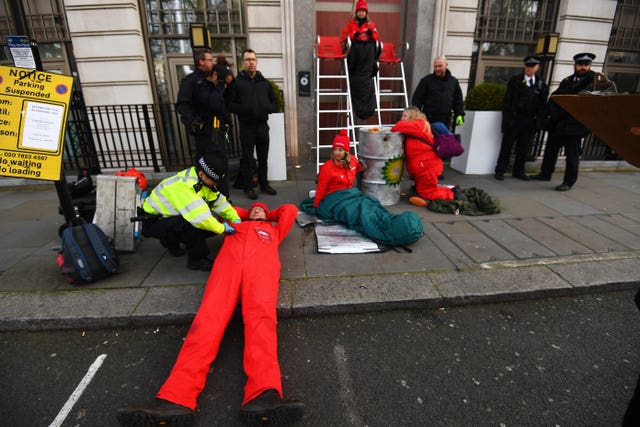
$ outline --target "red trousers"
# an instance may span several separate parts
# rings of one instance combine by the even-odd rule
[[[277,226],[265,221],[246,221],[236,225],[236,234],[225,236],[225,241],[217,257],[208,281],[201,305],[188,332],[173,369],[156,396],[195,410],[198,396],[204,388],[210,365],[216,357],[226,328],[239,301],[241,302],[244,325],[244,348],[243,365],[247,380],[244,390],[243,405],[266,390],[275,388],[282,397],[281,375],[277,352],[276,310],[280,272],[278,249],[279,244],[289,230],[297,212],[295,206],[285,205],[279,209],[289,206],[284,219]]]
[[[452,190],[447,187],[438,185],[438,177],[443,173],[443,162],[436,154],[429,152],[433,156],[413,159],[407,158],[407,172],[414,178],[416,189],[416,193],[422,198],[428,200],[442,199],[451,200],[454,198]]]

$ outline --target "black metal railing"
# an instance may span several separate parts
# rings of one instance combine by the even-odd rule
[[[94,164],[96,158],[99,169],[152,168],[155,172],[179,170],[192,164],[195,151],[195,142],[193,137],[186,133],[173,104],[139,104],[135,105],[79,106],[70,109],[64,159],[65,171],[72,171]],[[230,143],[228,150],[230,159],[239,158],[241,151],[238,139],[232,130]]]

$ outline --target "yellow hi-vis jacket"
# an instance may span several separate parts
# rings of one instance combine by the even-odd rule
[[[216,219],[215,214],[224,219],[231,221],[240,219],[236,211],[223,195],[203,185],[197,193],[193,187],[199,180],[195,166],[191,167],[161,181],[152,191],[143,204],[144,211],[150,214],[159,214],[165,217],[175,216],[179,215],[191,223],[194,227],[219,234],[224,233],[225,228],[223,224]]]

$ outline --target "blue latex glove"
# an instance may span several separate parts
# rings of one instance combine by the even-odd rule
[[[234,234],[236,231],[231,225],[225,222],[224,224],[223,222],[224,228],[225,226],[225,230],[224,232],[228,234]]]
[[[234,220],[232,222],[233,224],[237,224],[241,223],[241,220],[239,219]]]
[[[464,122],[463,116],[462,115],[458,115],[456,118],[456,126],[461,126]]]

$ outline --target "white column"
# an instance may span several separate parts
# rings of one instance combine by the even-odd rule
[[[64,6],[68,22],[69,31],[86,104],[91,105],[148,104],[153,102],[149,71],[146,60],[145,42],[141,26],[141,19],[137,0],[64,0]]]
[[[467,91],[476,22],[476,18],[478,11],[478,0],[437,0],[436,4],[434,24],[432,59],[431,64],[436,56],[446,55],[451,73],[459,80],[463,94]]]
[[[595,71],[601,71],[606,58],[607,50],[617,3],[617,0],[562,0],[560,3],[556,30],[560,35],[551,84],[553,90],[563,78],[573,74],[573,56],[578,53],[585,52],[595,53],[596,57],[591,67]]]

